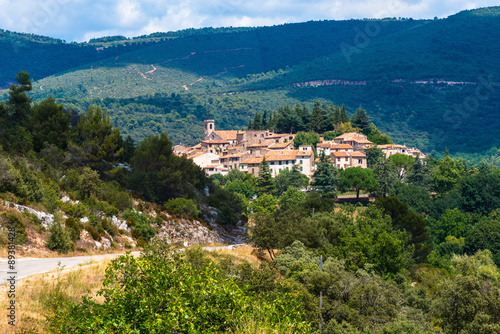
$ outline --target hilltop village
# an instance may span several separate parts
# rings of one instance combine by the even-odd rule
[[[275,133],[268,130],[252,130],[242,131],[232,130],[216,131],[215,120],[204,120],[204,140],[192,147],[181,145],[173,146],[174,153],[179,156],[185,156],[205,171],[208,176],[215,174],[227,174],[231,169],[235,169],[258,176],[260,165],[264,159],[268,164],[272,177],[277,176],[282,169],[290,169],[294,165],[298,163],[300,172],[309,177],[313,176],[315,169],[315,163],[319,161],[318,156],[323,152],[331,163],[340,169],[355,167],[368,168],[366,150],[376,144],[367,139],[366,135],[356,132],[345,133],[336,137],[332,141],[327,141],[320,137],[320,142],[315,148],[311,145],[294,146],[294,134]],[[412,156],[417,159],[424,159],[426,155],[416,148],[409,148],[404,145],[388,144],[376,146],[388,157],[394,154],[402,154]]]

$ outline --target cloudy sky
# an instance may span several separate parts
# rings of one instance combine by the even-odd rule
[[[232,26],[256,26],[329,19],[338,20],[356,18],[404,17],[421,18],[446,17],[462,10],[498,5],[498,0],[323,0],[162,0],[6,0],[0,0],[0,28],[18,32],[33,33],[63,39],[67,41],[85,41],[91,38],[114,35],[122,35],[130,37],[161,31],[173,31],[188,28]]]

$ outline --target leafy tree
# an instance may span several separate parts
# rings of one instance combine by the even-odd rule
[[[447,279],[436,288],[436,296],[432,304],[431,314],[436,318],[438,324],[448,333],[494,333],[500,330],[498,323],[500,316],[500,289],[493,284],[492,276],[499,277],[498,269],[491,259],[491,253],[484,251],[470,257],[466,256],[455,256],[451,261],[458,274],[453,280]]]
[[[294,138],[294,145],[295,149],[297,149],[302,145],[311,145],[315,148],[317,147],[316,146],[320,141],[319,135],[317,133],[313,132],[298,132]]]
[[[252,184],[249,182],[238,179],[236,179],[228,182],[224,185],[224,189],[229,192],[242,194],[245,198],[249,198],[253,196],[255,192],[254,191]]]
[[[279,174],[275,178],[276,187],[278,195],[282,194],[290,187],[294,187],[298,189],[302,189],[308,186],[309,180],[307,176],[301,173],[299,169],[299,165],[293,165],[291,170],[285,169],[281,170]]]
[[[258,213],[254,217],[254,222],[249,228],[250,240],[254,246],[260,249],[265,250],[269,253],[271,259],[273,260],[276,256],[274,250],[279,248],[280,238],[280,231],[278,230],[278,226],[273,215],[271,214]]]
[[[493,259],[497,266],[500,266],[500,222],[495,219],[493,220],[485,220],[475,225],[467,235],[465,241],[465,251],[471,255],[475,253],[480,250],[487,250],[491,251]]]
[[[376,126],[372,123],[371,122],[371,127],[370,132],[368,136],[368,140],[372,141],[374,144],[379,145],[391,144],[392,142],[390,135],[382,134]]]
[[[377,188],[377,180],[374,178],[372,170],[366,169],[359,167],[353,167],[340,171],[340,178],[339,187],[344,190],[349,189],[353,189],[356,193],[356,199],[359,199],[360,190],[373,191]]]
[[[361,132],[366,135],[369,135],[371,131],[371,124],[368,116],[366,112],[366,110],[361,107],[360,106],[352,116],[351,119],[351,123],[353,127],[361,129]]]
[[[462,209],[468,212],[473,212],[486,215],[495,209],[500,207],[500,175],[497,174],[491,173],[479,173],[463,178],[460,186],[460,190],[462,201]]]
[[[286,210],[294,208],[301,207],[304,203],[304,202],[306,195],[303,191],[298,190],[295,186],[291,186],[287,188],[287,189],[282,195],[279,199],[279,202],[280,210]]]
[[[381,197],[376,200],[376,205],[383,210],[384,215],[389,215],[392,221],[393,227],[398,230],[404,231],[408,234],[409,242],[415,246],[415,250],[413,254],[413,259],[417,262],[422,262],[426,260],[427,256],[431,250],[431,245],[428,244],[429,236],[427,232],[427,228],[423,217],[409,210],[407,205],[401,202],[395,197],[383,198]]]
[[[414,164],[415,159],[411,156],[403,154],[394,154],[389,157],[389,159],[396,169],[397,173],[398,176],[400,180],[403,180],[413,164]]]
[[[259,195],[264,194],[274,194],[276,189],[274,180],[271,175],[270,169],[268,164],[264,157],[262,161],[259,166],[259,175],[256,181],[257,191]]]
[[[427,189],[413,184],[407,184],[400,182],[396,182],[393,187],[390,191],[389,195],[396,197],[402,202],[407,204],[410,209],[417,213],[428,213],[430,209],[431,204],[431,200],[429,192]]]
[[[441,215],[440,219],[433,223],[430,227],[434,241],[434,243],[438,244],[445,241],[445,238],[450,235],[454,236],[458,238],[467,236],[469,232],[475,224],[481,221],[482,217],[474,214],[468,213],[464,213],[455,208],[456,209],[448,209]]]
[[[434,169],[432,173],[432,181],[434,188],[438,193],[443,194],[448,192],[454,188],[458,183],[463,175],[464,175],[465,171],[460,164],[456,162],[447,155],[446,155],[444,159],[439,159],[437,165]]]
[[[263,194],[261,195],[250,204],[250,208],[253,213],[262,213],[267,214],[275,212],[278,203],[277,199],[273,196],[269,194]]]
[[[338,183],[339,182],[338,171],[332,163],[328,162],[323,151],[320,157],[320,162],[316,166],[316,170],[313,176],[313,179],[311,184],[312,188],[316,189],[319,193],[326,197],[335,197],[336,195]]]
[[[381,274],[396,274],[410,265],[414,249],[408,243],[406,232],[393,229],[390,215],[382,216],[382,211],[373,206],[359,210],[355,220],[350,213],[351,223],[347,222],[340,232],[340,243],[338,247],[334,249],[334,255],[341,259],[345,259],[347,268],[353,270],[364,267],[368,263],[373,264],[376,271]]]
[[[81,198],[84,199],[91,196],[97,196],[99,191],[101,187],[101,181],[97,172],[86,166],[82,171],[79,180],[79,189]]]
[[[382,196],[386,197],[390,191],[397,180],[397,173],[395,169],[393,164],[388,160],[383,159],[378,162],[374,167],[373,171],[374,175],[378,182],[379,186],[378,191]]]

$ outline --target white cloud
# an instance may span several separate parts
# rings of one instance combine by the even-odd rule
[[[255,26],[307,21],[312,20],[361,18],[404,17],[422,18],[445,17],[462,10],[497,5],[497,0],[311,0],[255,0],[251,1],[243,0],[22,0],[0,0],[0,28],[15,31],[40,34],[70,40],[80,41],[91,37],[104,36],[99,34],[120,34],[130,37],[152,32],[178,30],[192,27],[196,28],[210,26]]]

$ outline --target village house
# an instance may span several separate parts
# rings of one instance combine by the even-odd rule
[[[373,145],[374,145],[374,143],[368,140],[366,135],[360,133],[354,132],[349,132],[351,133],[346,133],[334,138],[334,142],[338,144],[346,144],[351,145],[354,150],[364,150],[369,147]]]
[[[192,163],[194,163],[202,168],[212,165],[219,165],[221,164],[219,155],[209,152],[204,152],[194,155],[186,157],[194,162]]]

